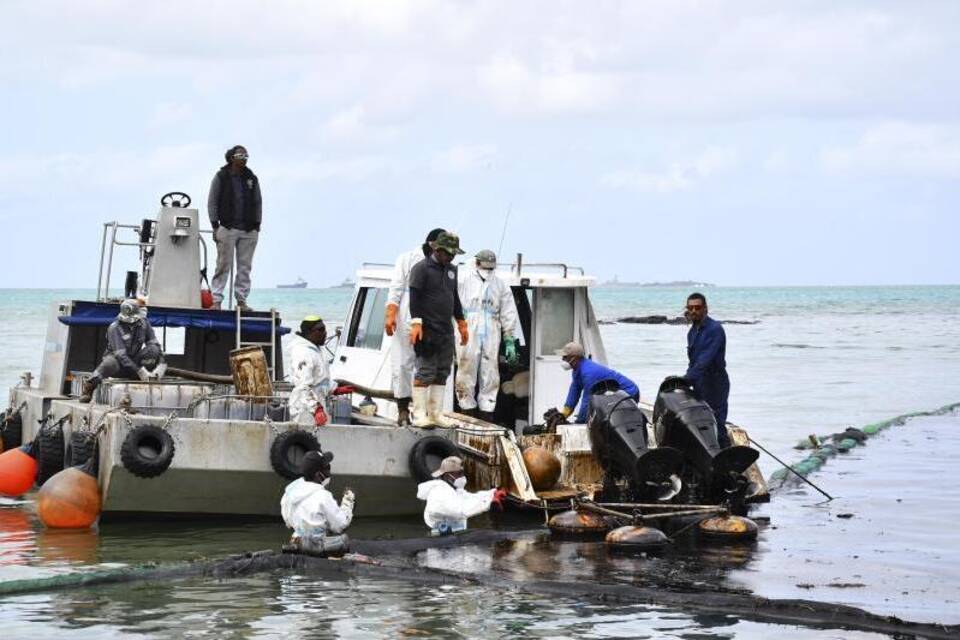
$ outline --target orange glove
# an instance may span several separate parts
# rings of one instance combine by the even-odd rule
[[[469,337],[469,332],[466,320],[461,319],[456,321],[458,330],[460,335],[460,345],[463,346],[467,344]]]
[[[411,324],[410,331],[410,343],[413,345],[422,340],[423,334],[423,330],[422,323],[418,322]]]
[[[397,323],[398,305],[392,303],[387,305],[386,310],[386,316],[384,325],[385,331],[388,336],[393,336],[396,330]]]

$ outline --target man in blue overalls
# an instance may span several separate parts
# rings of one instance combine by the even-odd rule
[[[705,296],[699,293],[693,293],[687,299],[685,316],[692,323],[687,336],[687,347],[689,363],[685,377],[690,380],[701,399],[709,404],[714,413],[717,424],[718,443],[723,448],[730,446],[726,425],[730,384],[725,364],[725,351],[726,341],[724,329],[720,323],[709,317]]]

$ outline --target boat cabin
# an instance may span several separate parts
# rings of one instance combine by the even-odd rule
[[[582,269],[561,264],[524,264],[519,254],[515,263],[498,265],[497,274],[512,290],[520,321],[520,366],[510,367],[500,358],[501,389],[498,395],[495,421],[520,433],[525,425],[542,422],[544,412],[561,404],[570,383],[570,372],[562,369],[559,351],[569,341],[579,341],[592,359],[605,363],[606,357],[596,317],[587,291],[595,279],[585,275]],[[391,354],[394,338],[385,335],[384,328],[385,308],[394,265],[365,263],[358,272],[355,294],[342,329],[331,369],[333,377],[369,387],[386,390],[391,388]],[[396,417],[396,405],[385,401],[377,401],[380,415]],[[457,411],[452,379],[447,386],[446,410]],[[460,265],[461,278],[473,265]]]

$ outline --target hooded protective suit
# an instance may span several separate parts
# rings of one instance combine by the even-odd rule
[[[469,332],[469,340],[465,346],[458,348],[458,366],[455,389],[460,407],[466,410],[477,408],[485,412],[494,412],[500,380],[498,358],[502,335],[517,338],[519,323],[518,314],[511,289],[496,274],[495,270],[471,268],[459,283],[459,294]],[[480,381],[479,392],[475,397],[478,376]]]
[[[288,403],[290,419],[301,424],[314,424],[314,413],[318,405],[325,402],[327,397],[334,386],[330,377],[329,367],[321,348],[298,334],[294,334],[289,340],[288,362],[291,370],[290,376],[293,386]]]
[[[398,312],[396,330],[392,338],[391,356],[392,378],[392,388],[395,398],[409,398],[412,394],[412,385],[415,368],[415,352],[409,338],[410,327],[409,296],[409,278],[412,267],[425,258],[422,247],[398,256],[396,261],[388,295],[387,305],[394,304],[398,306]]]
[[[424,522],[430,527],[432,532],[438,534],[465,530],[467,526],[467,519],[488,511],[497,488],[475,493],[468,492],[464,489],[456,489],[443,479],[434,479],[418,484],[417,498],[427,502],[424,512]]]
[[[346,490],[339,506],[336,502],[332,494],[321,484],[300,478],[288,484],[281,500],[281,514],[286,525],[294,530],[295,536],[306,538],[312,536],[334,535],[343,533],[351,523],[355,498],[352,492]]]

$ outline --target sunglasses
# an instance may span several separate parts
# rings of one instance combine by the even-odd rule
[[[234,159],[241,160],[247,160],[249,156],[245,153],[236,153],[232,155],[233,160]]]

